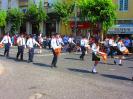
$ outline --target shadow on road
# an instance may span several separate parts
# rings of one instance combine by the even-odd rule
[[[133,67],[127,67],[132,69],[133,69]]]
[[[99,64],[103,64],[110,65],[114,65],[116,64],[110,63],[99,62]]]
[[[101,76],[114,79],[123,80],[131,81],[131,79],[121,76],[113,75],[105,74],[101,74]]]
[[[93,73],[87,70],[83,70],[79,69],[68,68],[69,71],[77,72],[84,73]]]
[[[35,65],[43,67],[51,67],[51,65],[40,63],[32,63]]]
[[[63,59],[74,60],[79,60],[81,59],[73,58],[65,58]]]

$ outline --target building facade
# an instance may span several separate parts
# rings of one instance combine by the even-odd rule
[[[132,12],[133,8],[132,3],[133,5],[133,0],[113,0],[113,1],[117,6],[117,14],[116,25],[114,26],[110,29],[109,29],[108,33],[111,34],[125,34],[130,35],[128,34],[133,34],[133,13]]]
[[[13,8],[19,8],[25,13],[27,10],[28,5],[30,0],[0,0],[0,10],[7,10]],[[22,27],[20,29],[21,32],[25,32],[29,34],[34,33],[34,29],[35,30],[33,25],[31,23],[27,22],[25,23],[24,23]],[[42,0],[43,6],[44,4],[44,9],[47,9],[47,14],[48,12],[48,6],[53,2],[50,0]],[[46,29],[46,23],[44,22],[39,24],[42,24],[40,25],[41,29],[41,31],[39,31],[45,35],[46,31],[45,27]],[[8,24],[5,28],[5,32],[10,30],[10,26]],[[37,4],[38,5],[40,1],[41,0],[33,0],[35,4]],[[1,28],[0,30],[0,34],[2,32]]]

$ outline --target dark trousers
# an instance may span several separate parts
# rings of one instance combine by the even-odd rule
[[[109,57],[110,55],[113,59],[114,55],[115,50],[116,52],[116,47],[110,46],[110,51],[108,55]]]
[[[51,65],[55,67],[56,67],[57,62],[58,58],[58,57],[55,52],[53,48],[52,51],[54,56],[52,62],[52,64]]]
[[[25,46],[18,46],[18,50],[16,58],[18,59],[19,55],[21,55],[20,58],[22,61],[23,59],[24,47]]]
[[[9,57],[10,44],[8,43],[4,45],[6,46],[5,47],[4,56]]]
[[[34,53],[34,48],[30,48],[29,51],[29,59],[28,59],[31,63],[33,61]]]
[[[82,53],[80,57],[80,59],[84,59],[86,49],[85,46],[81,46],[81,49]]]

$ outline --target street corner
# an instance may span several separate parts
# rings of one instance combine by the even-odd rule
[[[0,64],[0,76],[4,74],[6,71],[5,67],[2,66],[2,64]]]

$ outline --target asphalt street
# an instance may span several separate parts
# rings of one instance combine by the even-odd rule
[[[133,81],[131,81],[131,77],[133,76],[133,56],[128,56],[124,62],[123,66],[115,65],[114,66],[113,60],[109,58],[107,64],[105,64],[101,61],[99,65],[97,67],[98,74],[93,74],[91,73],[91,69],[93,65],[93,63],[91,60],[91,54],[87,54],[84,61],[81,61],[79,58],[80,53],[64,53],[60,56],[58,61],[57,68],[51,68],[50,63],[51,65],[52,56],[53,58],[51,51],[43,49],[41,54],[38,54],[38,49],[35,50],[36,53],[34,57],[34,62],[32,63],[27,63],[28,55],[27,50],[25,50],[24,59],[24,61],[16,61],[15,57],[16,57],[17,48],[12,48],[10,52],[10,57],[8,60],[7,58],[3,56],[3,49],[0,49],[0,67],[4,68],[4,72],[0,74],[0,99],[132,99],[133,95]]]

